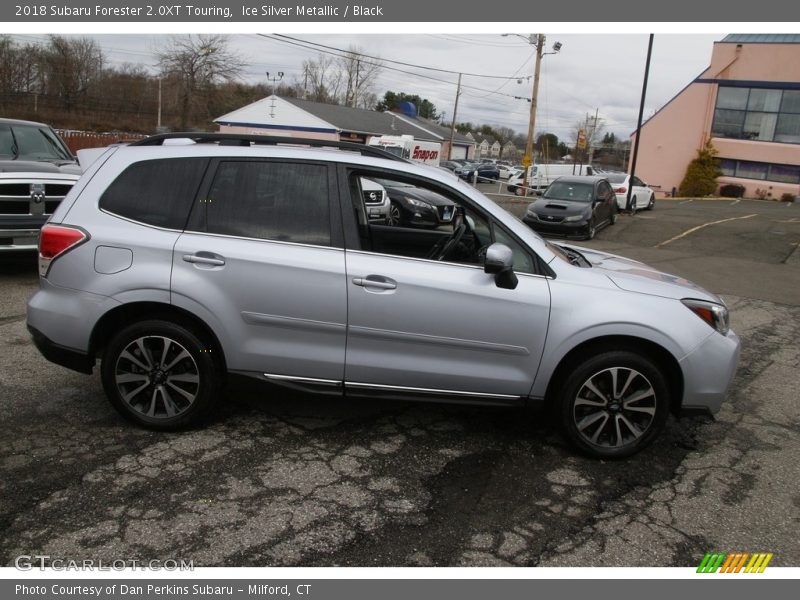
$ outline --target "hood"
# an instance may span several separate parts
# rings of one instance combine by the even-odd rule
[[[641,262],[587,248],[576,246],[569,246],[580,252],[592,265],[593,269],[602,272],[618,287],[626,291],[679,299],[688,298],[702,299],[717,303],[724,304],[719,297],[694,283],[682,277],[662,272]]]
[[[573,201],[554,199],[541,198],[529,205],[528,210],[534,212],[538,215],[548,215],[562,217],[581,215],[585,213],[591,213],[592,205],[588,202]]]
[[[0,173],[44,173],[81,174],[81,170],[79,166],[76,162],[60,161],[56,162],[42,161],[6,160],[0,161]]]
[[[408,197],[422,201],[434,206],[452,205],[455,203],[444,196],[426,189],[413,187],[386,187],[390,198]]]

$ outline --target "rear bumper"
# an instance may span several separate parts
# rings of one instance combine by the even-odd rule
[[[34,344],[43,356],[49,361],[69,369],[88,374],[92,374],[95,363],[95,359],[78,350],[57,344],[29,324],[28,329],[31,334]]]
[[[737,368],[740,351],[740,340],[732,330],[726,336],[714,332],[708,337],[694,350],[679,362],[684,375],[684,394],[679,414],[714,413],[718,412],[728,393]]]

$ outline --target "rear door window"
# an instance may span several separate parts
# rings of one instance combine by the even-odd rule
[[[208,158],[173,158],[137,162],[128,166],[106,190],[98,203],[101,209],[119,216],[150,225],[171,229],[183,229],[208,163]]]
[[[331,245],[331,230],[328,170],[327,166],[318,164],[252,160],[238,161],[225,160],[219,164],[204,202],[205,211],[200,210],[205,221],[204,231],[215,234],[327,246]]]

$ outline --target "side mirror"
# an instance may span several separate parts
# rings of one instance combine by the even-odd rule
[[[494,274],[497,287],[508,289],[515,289],[518,284],[518,279],[513,270],[513,251],[507,246],[500,243],[495,243],[487,248],[484,264],[484,271],[489,274]]]

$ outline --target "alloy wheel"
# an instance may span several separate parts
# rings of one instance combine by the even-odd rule
[[[172,418],[181,414],[188,410],[196,400],[200,387],[200,376],[198,367],[190,352],[182,345],[176,341],[167,337],[157,336],[143,336],[132,340],[120,353],[115,363],[114,382],[122,400],[131,410],[150,418],[161,419]]]
[[[401,214],[399,206],[394,203],[390,205],[388,224],[392,226],[399,226],[401,221]]]
[[[621,448],[636,443],[648,430],[653,424],[656,415],[657,401],[654,387],[644,375],[635,369],[624,367],[612,367],[598,372],[587,379],[579,389],[573,401],[572,414],[574,424],[579,435],[591,445],[610,449]]]

